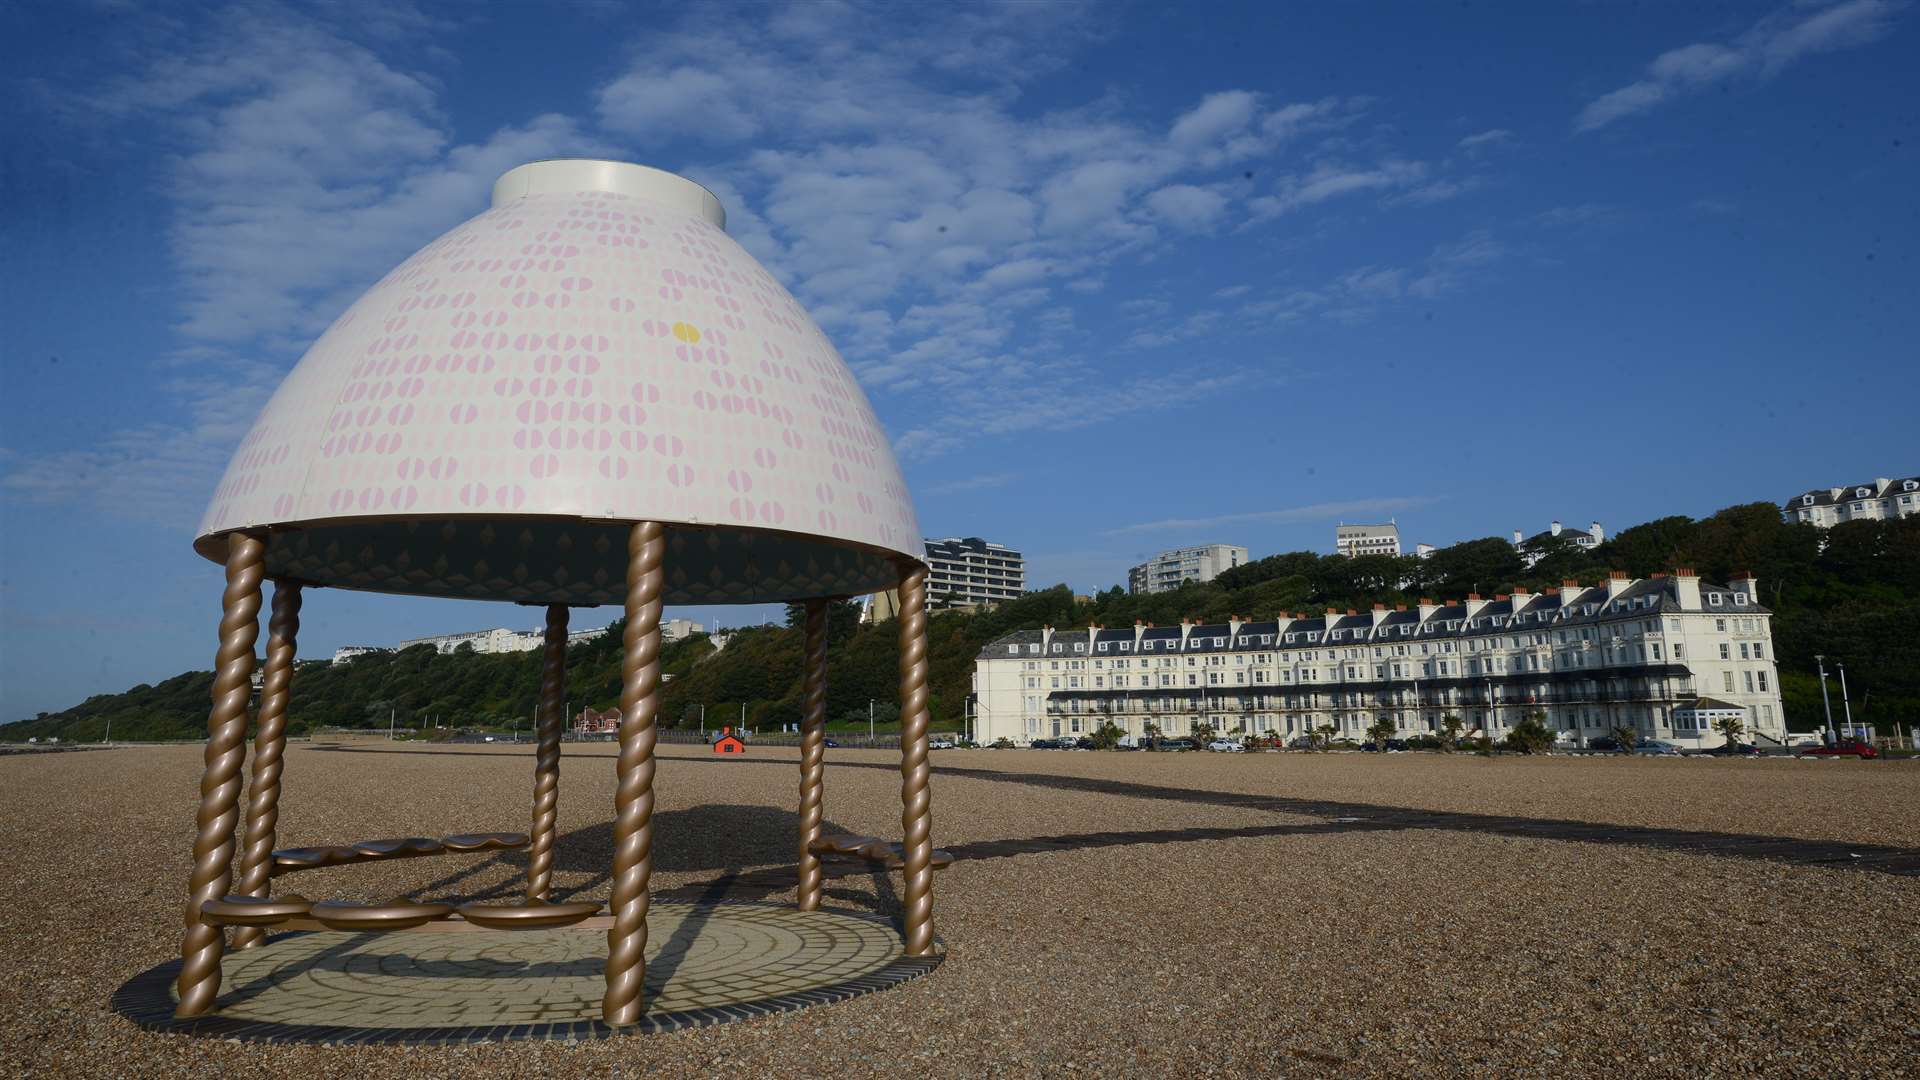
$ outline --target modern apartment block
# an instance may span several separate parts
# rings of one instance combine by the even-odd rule
[[[1808,491],[1785,501],[1782,516],[1789,522],[1807,522],[1822,528],[1853,520],[1890,520],[1920,514],[1920,476],[1894,480],[1879,477],[1869,483]]]
[[[1153,593],[1171,590],[1186,584],[1210,581],[1225,570],[1246,564],[1248,560],[1248,548],[1220,543],[1161,552],[1150,560],[1129,570],[1129,591],[1134,594]]]
[[[1569,537],[1580,549],[1591,550],[1606,542],[1606,533],[1600,522],[1594,520],[1585,532],[1575,532],[1565,528],[1559,520],[1552,520],[1548,529],[1529,537],[1524,536],[1522,530],[1516,529],[1512,531],[1512,542],[1515,547],[1525,549],[1529,544],[1562,536]],[[1524,563],[1530,568],[1539,561],[1541,554],[1529,551],[1523,554]]]
[[[960,605],[992,604],[1016,598],[1025,591],[1024,559],[1021,553],[977,537],[925,540],[928,567],[927,590],[929,608],[936,609]]]
[[[1458,715],[1467,730],[1499,738],[1526,714],[1539,711],[1564,739],[1582,746],[1622,725],[1693,748],[1721,744],[1709,721],[1737,708],[1749,732],[1776,741],[1786,733],[1767,610],[1757,603],[1757,582],[1749,575],[1722,587],[1704,584],[1691,570],[1637,581],[1617,574],[1600,587],[1566,583],[1561,589],[1396,607],[1212,624],[1020,631],[998,639],[979,652],[973,681],[979,738],[1024,744],[1035,738],[1089,733],[1109,719],[1137,738],[1151,725],[1167,736],[1185,735],[1203,720],[1222,733],[1301,735],[1331,724],[1340,736],[1358,740],[1376,719],[1387,718],[1402,736],[1441,732],[1443,716]]]
[[[1385,524],[1371,525],[1360,524],[1350,525],[1342,523],[1336,527],[1335,553],[1351,558],[1366,555],[1401,555],[1401,544],[1397,524],[1391,521]]]

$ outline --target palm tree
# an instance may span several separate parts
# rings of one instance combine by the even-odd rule
[[[1464,728],[1464,721],[1456,714],[1448,713],[1443,716],[1440,722],[1440,729],[1444,736],[1442,748],[1446,752],[1450,753],[1454,751],[1458,740]]]
[[[1629,724],[1616,724],[1609,733],[1616,743],[1616,752],[1632,752],[1638,741],[1639,734],[1636,728]]]
[[[1367,730],[1367,735],[1377,748],[1384,751],[1387,740],[1393,737],[1396,731],[1395,725],[1390,719],[1383,717],[1377,719]]]
[[[1744,723],[1738,716],[1727,716],[1715,721],[1713,725],[1714,729],[1725,737],[1727,746],[1732,747],[1739,743],[1744,732]]]
[[[1319,747],[1323,750],[1330,749],[1332,738],[1339,730],[1337,726],[1331,723],[1324,723],[1313,729],[1313,733],[1317,735]]]

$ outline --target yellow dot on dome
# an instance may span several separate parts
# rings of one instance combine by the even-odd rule
[[[692,325],[684,322],[676,322],[672,328],[672,332],[677,339],[689,343],[698,343],[701,339],[700,331]]]

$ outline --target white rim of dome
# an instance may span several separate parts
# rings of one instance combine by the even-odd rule
[[[530,162],[511,169],[497,179],[492,190],[491,205],[496,208],[517,199],[539,194],[572,194],[584,191],[604,191],[661,204],[725,230],[726,212],[717,196],[700,184],[672,172],[636,164],[602,159],[566,158]]]

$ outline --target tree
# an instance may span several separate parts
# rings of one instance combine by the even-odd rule
[[[1215,740],[1217,733],[1215,726],[1209,721],[1203,719],[1193,723],[1190,729],[1190,735],[1195,742],[1197,747],[1203,748]]]
[[[1716,720],[1713,725],[1715,731],[1723,735],[1727,746],[1732,747],[1740,742],[1744,733],[1744,723],[1738,716],[1728,716]]]
[[[1325,723],[1313,729],[1312,733],[1316,738],[1316,742],[1319,748],[1323,750],[1330,749],[1332,739],[1340,729],[1332,723]]]
[[[1084,739],[1083,743],[1095,749],[1110,750],[1115,748],[1125,733],[1112,719],[1106,719]]]
[[[1375,720],[1367,730],[1368,737],[1378,749],[1385,751],[1385,743],[1396,735],[1396,727],[1391,719],[1383,716]]]
[[[1615,743],[1617,752],[1631,752],[1637,744],[1639,736],[1637,729],[1629,724],[1616,724],[1609,732]]]
[[[1546,714],[1535,709],[1525,714],[1506,735],[1505,742],[1507,748],[1525,754],[1543,753],[1551,748],[1555,740],[1555,734],[1546,723]]]
[[[1454,751],[1464,727],[1464,721],[1456,714],[1448,713],[1443,715],[1440,722],[1440,729],[1444,736],[1442,747],[1443,751],[1450,753]]]

